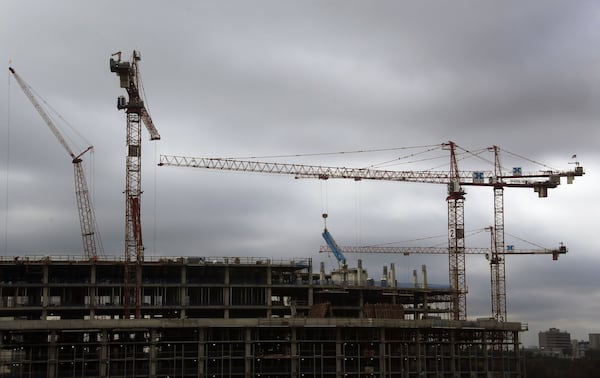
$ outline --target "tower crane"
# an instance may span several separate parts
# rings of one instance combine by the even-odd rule
[[[11,66],[9,70],[13,75],[24,93],[54,135],[69,155],[74,168],[75,188],[76,198],[78,209],[83,246],[84,255],[88,258],[93,259],[97,257],[98,252],[103,253],[100,238],[96,236],[96,222],[92,205],[89,197],[89,193],[82,163],[82,156],[88,152],[93,150],[93,146],[90,146],[78,154],[73,151],[48,114],[39,102],[33,92],[31,88]]]
[[[451,142],[441,144],[441,147],[450,151],[450,171],[403,171],[323,166],[218,158],[209,158],[161,155],[159,166],[170,166],[237,171],[292,175],[298,178],[334,179],[373,180],[381,180],[405,182],[443,184],[447,185],[448,191],[447,199],[448,207],[448,236],[449,274],[450,284],[454,293],[452,300],[453,317],[457,320],[466,318],[466,285],[464,259],[464,186],[492,186],[501,179],[503,187],[511,187],[532,188],[541,197],[546,197],[548,189],[556,188],[560,183],[560,177],[567,177],[569,183],[577,176],[583,175],[583,168],[578,165],[574,171],[550,171],[504,175],[499,176],[490,171],[459,171],[455,154],[456,144]]]
[[[498,249],[494,227],[488,227],[485,229],[491,232],[491,248],[464,248],[464,254],[485,255],[490,263],[492,302],[492,316],[499,321],[506,321],[506,313],[502,314],[498,314],[498,299],[501,294],[505,304],[506,298],[506,287],[503,280],[500,286],[498,277],[500,270],[500,265],[502,268],[501,272],[504,273],[505,261],[505,256],[510,255],[551,255],[553,260],[557,260],[561,254],[566,254],[568,250],[566,246],[561,243],[558,248],[552,249],[516,249],[512,248],[502,249]],[[328,245],[322,245],[319,250],[319,253],[336,253],[341,254],[345,253],[356,254],[401,254],[405,255],[416,254],[431,254],[436,255],[449,253],[449,249],[444,247],[420,247],[416,246],[410,247],[378,246],[337,246],[335,251]]]
[[[134,50],[131,61],[121,61],[121,52],[114,53],[110,59],[110,71],[116,73],[120,80],[120,87],[125,89],[128,95],[128,99],[123,96],[119,96],[117,102],[117,109],[126,111],[126,157],[125,218],[125,296],[124,303],[125,317],[129,318],[129,306],[134,303],[135,309],[135,318],[140,318],[141,286],[141,272],[140,265],[144,258],[144,248],[142,239],[141,214],[141,125],[142,121],[149,132],[151,140],[159,140],[160,136],[144,103],[138,63],[141,59],[140,53]]]
[[[338,251],[351,254],[402,254],[406,256],[413,254],[443,255],[448,253],[448,247],[426,247],[414,246],[410,247],[380,246],[338,246]],[[561,243],[557,249],[512,249],[503,251],[496,253],[499,255],[552,255],[553,260],[557,260],[559,256],[568,252],[567,247]],[[464,254],[473,255],[485,255],[489,260],[491,257],[491,248],[465,248]],[[318,253],[329,253],[333,252],[329,245],[321,245]]]
[[[506,300],[506,286],[505,259],[502,255],[505,250],[504,232],[505,228],[504,223],[504,188],[509,186],[505,180],[518,178],[520,174],[520,168],[513,168],[512,175],[504,175],[502,172],[502,167],[500,159],[500,148],[494,145],[490,149],[494,154],[494,175],[490,183],[493,189],[494,213],[494,226],[489,228],[491,235],[491,251],[490,255],[491,287],[492,316],[499,321],[506,321],[507,317]],[[579,164],[575,162],[576,166],[574,170],[558,177],[550,176],[550,180],[560,181],[560,177],[567,177],[567,183],[571,184],[576,176],[581,176],[584,174],[583,169]],[[547,197],[547,188],[539,187],[534,189],[538,192],[540,197]],[[556,259],[558,255],[552,255]]]
[[[493,186],[494,204],[494,227],[490,227],[491,241],[491,256],[490,260],[491,290],[492,316],[499,321],[504,321],[507,319],[506,298],[506,286],[505,263],[504,256],[500,256],[500,252],[504,251],[505,247],[504,242],[504,189],[501,168],[499,150],[498,146],[493,146],[492,149],[494,153],[494,174],[496,179]]]

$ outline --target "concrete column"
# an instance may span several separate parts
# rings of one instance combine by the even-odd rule
[[[336,328],[336,378],[340,378],[343,377],[343,361],[344,357],[343,352],[343,341],[341,335],[341,330],[340,328]]]
[[[458,378],[460,377],[460,372],[459,374],[457,365],[456,344],[456,339],[455,330],[451,330],[450,335],[450,369],[452,376]]]
[[[481,333],[483,334],[482,338],[483,360],[484,368],[484,370],[489,376],[490,372],[490,363],[489,359],[490,357],[490,353],[488,350],[488,333],[489,332],[485,331]]]
[[[136,283],[134,284],[140,283],[139,286],[139,290],[140,291],[136,290],[136,302],[134,303],[139,304],[139,308],[137,308],[138,306],[136,305],[135,313],[136,319],[139,315],[140,319],[144,315],[141,315],[141,309],[143,305],[142,290],[143,292],[142,277],[142,266],[141,262],[139,262],[135,264]],[[138,313],[139,310],[139,314]]]
[[[90,285],[88,289],[88,294],[90,298],[90,319],[94,319],[96,306],[96,294],[97,296],[96,289],[96,265],[92,264],[90,268]]]
[[[227,319],[229,318],[229,307],[231,306],[230,299],[230,270],[228,265],[226,265],[225,268],[224,275],[223,300],[225,308],[224,311],[224,318]]]
[[[427,279],[427,270],[426,265],[422,265],[422,288],[427,288],[428,284]]]
[[[181,307],[180,316],[181,320],[186,318],[186,310],[189,303],[189,298],[187,289],[186,285],[187,279],[187,268],[185,264],[182,264],[181,269],[181,283],[182,285],[180,289],[180,301]]]
[[[425,357],[424,357],[426,354],[424,350],[425,348],[421,339],[421,337],[420,333],[417,329],[415,333],[416,335],[415,341],[416,345],[416,346],[415,350],[417,362],[417,372],[421,373],[424,369],[425,361]]]
[[[365,279],[363,275],[362,259],[358,259],[357,264],[357,277],[358,285],[362,285],[361,286],[365,284]]]
[[[205,369],[206,356],[205,358],[206,353],[205,349],[206,345],[206,334],[207,328],[199,328],[198,331],[198,352],[197,359],[198,363],[197,368],[197,377],[204,377],[206,368]]]
[[[381,327],[383,328],[380,328],[380,334],[379,339],[380,337],[379,348],[379,364],[380,376],[384,376],[384,378],[387,374],[386,363],[386,348],[387,344],[386,339],[386,335],[385,328]]]
[[[47,309],[49,302],[49,290],[48,286],[49,276],[49,268],[48,264],[44,264],[46,265],[43,265],[43,277],[42,300],[42,305],[43,309],[42,311],[41,320],[46,320],[47,316]]]
[[[359,307],[360,307],[359,311],[359,315],[357,315],[361,318],[363,318],[365,317],[364,310],[364,292],[361,290],[359,290]]]
[[[253,363],[254,357],[252,351],[252,328],[246,328],[245,331],[245,378],[249,378],[253,377]]]
[[[57,350],[57,346],[58,336],[56,331],[51,331],[49,336],[50,336],[48,347],[48,364],[47,377],[52,378],[56,377],[58,362]]]
[[[519,373],[520,377],[522,372],[521,359],[521,351],[519,343],[519,332],[512,332],[513,347],[514,351],[514,355],[512,356],[516,361],[516,368]]]
[[[153,327],[150,331],[150,350],[149,373],[149,377],[154,378],[156,377],[157,365],[157,351],[158,331]]]
[[[108,377],[109,367],[109,357],[108,346],[109,338],[107,330],[103,330],[101,338],[100,355],[99,372],[100,377]]]
[[[291,366],[291,377],[297,377],[299,374],[298,356],[298,352],[296,334],[296,328],[292,327],[290,331],[291,332],[290,337],[290,344]]]
[[[394,263],[390,263],[390,275],[389,279],[390,285],[392,288],[396,288],[397,287],[396,282],[396,276],[395,265]]]
[[[266,299],[267,311],[266,315],[269,319],[272,315],[272,266],[270,261],[269,261],[266,274],[267,275],[266,280],[266,284],[268,285],[266,289]]]
[[[389,286],[389,282],[388,281],[389,279],[388,274],[388,270],[387,266],[383,266],[383,268],[382,281],[385,280],[385,285],[388,286]],[[383,286],[384,282],[382,282],[382,283]]]

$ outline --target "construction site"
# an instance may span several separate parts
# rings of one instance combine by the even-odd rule
[[[81,161],[91,147],[79,153],[72,150],[25,81],[10,67],[21,89],[69,155],[74,168],[75,186],[83,246],[82,256],[17,256],[0,258],[0,377],[369,377],[524,378],[520,333],[528,329],[525,323],[507,321],[505,273],[506,255],[544,255],[555,260],[568,249],[562,244],[555,249],[516,250],[504,244],[504,189],[527,188],[543,198],[564,179],[570,184],[585,172],[577,162],[573,170],[524,172],[518,168],[506,173],[500,162],[500,149],[495,145],[488,149],[494,155],[493,170],[460,171],[456,154],[459,147],[452,141],[439,146],[449,154],[449,169],[441,171],[399,171],[161,155],[159,166],[277,174],[313,179],[383,180],[410,183],[427,183],[447,186],[448,247],[385,247],[339,246],[325,226],[320,252],[334,254],[339,267],[327,271],[323,262],[314,267],[312,256],[293,258],[218,256],[145,257],[141,221],[141,124],[145,125],[152,141],[161,138],[144,104],[138,64],[141,58],[135,50],[130,61],[122,60],[120,52],[110,57],[110,71],[116,74],[127,95],[118,97],[117,108],[125,111],[127,132],[124,255],[111,257],[103,254]],[[382,267],[381,273],[369,274],[360,259],[350,267],[345,254],[383,253],[448,255],[448,282],[442,285],[429,283],[426,266],[414,271],[412,283],[400,283],[393,263]],[[488,187],[493,191],[493,222],[490,248],[467,248],[465,244],[464,203],[467,186]],[[467,317],[466,254],[486,255],[490,268],[491,316],[472,320]]]

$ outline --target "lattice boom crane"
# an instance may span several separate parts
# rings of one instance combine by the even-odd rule
[[[121,61],[121,52],[113,54],[110,60],[110,71],[116,73],[120,80],[120,87],[127,91],[128,99],[123,96],[118,97],[117,108],[125,111],[127,116],[126,137],[126,173],[125,204],[126,211],[125,220],[125,278],[125,317],[129,318],[129,308],[130,304],[135,304],[135,317],[140,318],[141,286],[141,272],[139,264],[144,260],[144,249],[142,237],[141,214],[141,125],[142,121],[149,132],[151,140],[159,140],[160,136],[143,101],[141,81],[138,64],[141,59],[140,53],[134,50],[131,61]],[[135,281],[135,286],[130,285]]]
[[[464,259],[464,194],[463,186],[479,186],[496,187],[500,181],[503,187],[511,187],[532,188],[541,197],[546,197],[548,189],[556,188],[560,183],[560,177],[567,177],[569,183],[577,176],[583,175],[583,167],[577,166],[575,171],[550,171],[527,173],[500,174],[489,171],[459,171],[455,154],[456,143],[448,142],[440,146],[450,151],[450,171],[403,171],[339,167],[254,161],[248,160],[213,158],[202,158],[168,155],[161,155],[159,165],[208,169],[292,175],[299,178],[371,180],[379,180],[420,183],[446,184],[448,188],[448,243],[450,284],[454,292],[452,307],[454,319],[466,319],[466,285]]]
[[[82,163],[82,156],[94,148],[90,146],[80,153],[76,155],[50,117],[39,102],[30,87],[12,67],[8,67],[11,72],[24,93],[59,142],[71,157],[74,170],[75,190],[79,216],[83,246],[84,255],[89,258],[96,259],[98,251],[102,251],[102,246],[99,238],[96,237],[96,222],[92,205],[89,197],[89,193]]]
[[[553,260],[557,260],[561,254],[566,254],[568,250],[562,243],[555,249],[516,249],[510,248],[499,250],[496,241],[496,233],[493,227],[485,228],[491,232],[492,245],[491,248],[464,248],[464,254],[483,255],[490,261],[492,316],[499,321],[506,321],[506,289],[504,273],[505,261],[505,256],[510,255],[551,255]],[[426,247],[414,246],[410,247],[396,246],[337,246],[337,253],[364,254],[402,254],[406,256],[413,254],[431,254],[436,255],[449,253],[448,248],[440,247]],[[335,252],[327,245],[321,245],[318,253],[328,253]],[[500,307],[499,300],[504,300],[504,307]],[[504,312],[500,312],[503,308]]]
[[[380,246],[337,246],[343,253],[358,254],[402,254],[407,256],[411,254],[424,254],[439,255],[448,254],[448,247],[424,247],[414,246],[410,247]],[[511,249],[496,253],[499,255],[552,255],[553,260],[557,260],[559,255],[568,253],[568,249],[564,245],[560,245],[557,249]],[[465,248],[464,254],[481,255],[485,255],[487,259],[492,259],[491,248]],[[326,245],[320,246],[319,253],[333,253],[332,249]]]
[[[211,158],[168,155],[162,154],[160,158],[159,166],[185,167],[229,171],[238,171],[275,174],[291,175],[297,178],[312,178],[325,180],[330,179],[378,180],[421,183],[450,184],[452,175],[447,171],[404,171],[341,167],[284,163],[264,162],[223,158]],[[504,179],[503,186],[508,187],[525,187],[532,188],[542,197],[547,196],[547,189],[556,188],[560,183],[560,177],[568,177],[581,176],[584,170],[579,165],[575,171],[556,171],[536,172],[517,174],[504,174],[497,177],[492,171],[458,171],[458,183],[463,186],[494,186],[497,179]]]

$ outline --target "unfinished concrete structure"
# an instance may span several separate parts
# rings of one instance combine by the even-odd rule
[[[425,284],[397,285],[392,265],[382,280],[370,280],[361,266],[344,272],[325,272],[324,266],[314,273],[311,259],[293,259],[278,261],[262,258],[187,257],[147,259],[133,267],[141,277],[142,287],[141,319],[124,319],[124,262],[116,259],[87,259],[46,257],[0,259],[0,377],[354,377],[521,377],[519,342],[520,323],[448,320],[452,293],[449,287],[436,287]]]

